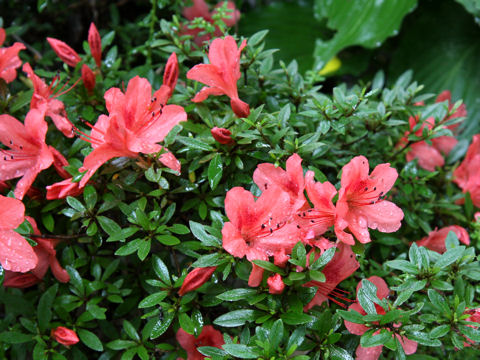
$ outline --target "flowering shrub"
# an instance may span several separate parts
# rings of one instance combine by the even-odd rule
[[[480,134],[464,134],[470,120],[470,109],[447,90],[436,95],[414,81],[410,70],[388,84],[381,70],[369,81],[345,84],[338,78],[327,80],[316,70],[300,72],[297,62],[274,61],[274,51],[266,47],[267,32],[261,31],[246,37],[234,32],[241,15],[233,1],[212,5],[196,0],[189,4],[161,4],[154,0],[147,21],[146,42],[135,44],[135,51],[119,53],[125,31],[90,22],[85,30],[83,51],[47,34],[42,40],[45,58],[33,57],[25,34],[25,45],[14,41],[15,27],[0,31],[0,152],[0,356],[13,359],[244,359],[395,359],[478,358],[480,347],[479,296],[480,266],[476,252],[480,235],[480,180],[478,170]],[[170,17],[158,19],[158,10]]]

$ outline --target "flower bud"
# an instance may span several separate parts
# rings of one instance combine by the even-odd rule
[[[164,72],[163,81],[163,85],[165,85],[169,87],[170,88],[170,92],[168,96],[169,99],[173,93],[174,90],[177,82],[179,73],[179,69],[177,57],[175,53],[173,52],[170,56],[167,62]]]
[[[77,52],[64,42],[57,39],[47,37],[47,40],[52,48],[60,59],[68,65],[74,68],[81,60],[81,59]]]
[[[79,339],[75,331],[72,330],[65,327],[60,326],[51,330],[51,336],[59,343],[63,345],[68,346],[73,345],[79,342]]]
[[[250,112],[249,105],[241,100],[237,98],[233,98],[230,102],[232,109],[237,117],[241,118],[245,118],[249,116]]]
[[[81,71],[83,83],[88,92],[91,93],[93,90],[95,86],[96,80],[94,72],[85,64],[83,64],[82,67]]]
[[[277,273],[275,275],[271,276],[267,279],[267,283],[269,287],[269,293],[274,294],[280,294],[284,291],[285,285],[283,281],[281,276]]]
[[[216,269],[216,265],[215,267],[196,268],[189,273],[184,280],[183,284],[178,292],[180,296],[182,296],[189,292],[197,289],[210,279],[210,278]]]
[[[228,145],[230,145],[234,143],[234,141],[231,137],[231,133],[228,129],[215,127],[211,129],[211,133],[215,140],[221,144]]]
[[[90,49],[91,54],[95,61],[98,68],[100,69],[101,65],[101,57],[102,53],[101,42],[101,38],[97,29],[94,23],[92,22],[89,29],[88,36],[88,41]]]

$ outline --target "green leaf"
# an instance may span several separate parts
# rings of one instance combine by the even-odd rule
[[[12,331],[7,331],[9,332],[4,332],[0,333],[0,343],[3,342],[9,344],[18,344],[28,342],[33,340],[33,335]]]
[[[368,313],[366,314],[377,314],[375,306],[373,302],[367,294],[365,289],[363,287],[358,290],[357,295],[357,299],[362,308]]]
[[[458,327],[461,333],[463,333],[466,337],[475,342],[480,342],[480,330],[467,326],[460,325],[459,327]]]
[[[163,261],[157,256],[153,254],[152,258],[152,262],[154,271],[159,278],[167,285],[171,285],[171,283],[169,271],[167,267]]]
[[[196,349],[200,352],[200,353],[206,356],[213,357],[226,358],[227,355],[225,351],[221,349],[215,347],[207,346],[201,346]]]
[[[150,295],[145,298],[138,304],[138,308],[146,308],[154,306],[158,304],[166,298],[168,294],[168,291],[161,291]]]
[[[191,229],[192,234],[206,246],[217,247],[221,247],[222,244],[220,239],[216,238],[215,236],[211,235],[205,230],[205,226],[202,224],[193,221],[189,221],[190,231]]]
[[[194,334],[195,330],[195,326],[194,324],[190,318],[186,313],[180,313],[178,317],[180,326],[184,331],[192,335]]]
[[[448,250],[444,253],[441,256],[435,263],[435,267],[439,269],[443,269],[451,264],[455,262],[463,255],[465,248],[464,246],[459,246]]]
[[[213,322],[216,325],[227,327],[236,327],[244,325],[247,322],[254,321],[258,316],[258,311],[253,310],[249,309],[245,309],[243,310],[235,310],[222,315],[216,318]]]
[[[450,331],[451,327],[448,325],[441,325],[434,328],[430,331],[429,336],[432,338],[439,338],[445,336]]]
[[[110,342],[106,344],[107,347],[113,350],[121,350],[130,348],[137,345],[138,344],[134,341],[128,340],[122,340],[118,339]]]
[[[252,262],[256,265],[262,268],[272,272],[278,273],[282,275],[284,274],[284,270],[279,267],[268,261],[260,260],[253,260]]]
[[[245,289],[239,288],[241,289],[235,289],[227,291],[221,294],[217,295],[217,298],[227,301],[236,301],[248,298],[252,296],[253,295],[257,294],[257,290],[255,289]]]
[[[130,241],[126,244],[122,246],[115,251],[115,255],[120,256],[126,256],[136,252],[144,241],[143,239],[135,239]]]
[[[374,0],[341,1],[315,0],[315,14],[318,19],[326,18],[328,27],[333,30],[336,30],[335,35],[329,40],[325,41],[321,40],[317,40],[314,54],[316,58],[317,70],[334,56],[343,49],[349,46],[358,45],[369,48],[373,48],[380,45],[386,38],[396,34],[405,15],[414,9],[417,0],[392,0],[379,2]]]
[[[96,218],[101,227],[108,235],[113,236],[116,234],[120,233],[122,229],[121,228],[115,221],[104,216],[97,216]]]
[[[39,327],[42,332],[49,328],[49,323],[52,317],[52,306],[55,299],[58,288],[58,282],[52,286],[46,291],[44,292],[40,298],[37,309],[37,313],[38,323]]]
[[[87,209],[91,210],[92,209],[93,209],[97,201],[97,193],[94,187],[90,185],[87,185],[84,190],[83,195]]]
[[[392,338],[392,334],[388,331],[382,329],[380,333],[376,335],[372,334],[376,331],[374,330],[370,330],[363,334],[360,340],[360,343],[362,347],[372,347],[380,345],[383,345]]]
[[[245,359],[254,359],[260,356],[262,354],[261,353],[243,344],[224,344],[222,347],[227,353],[238,358]]]
[[[394,269],[400,270],[409,273],[413,274],[417,274],[419,270],[416,266],[408,261],[404,260],[394,260],[390,261],[386,261],[385,265]]]
[[[77,332],[79,339],[89,348],[96,351],[103,351],[103,347],[102,343],[98,337],[94,333],[84,329],[78,329]]]
[[[210,151],[214,151],[214,148],[203,141],[197,139],[186,137],[179,136],[178,135],[177,140],[187,146],[191,149],[207,151],[210,152]]]
[[[353,323],[360,324],[364,324],[365,322],[363,318],[364,318],[364,316],[354,310],[344,311],[346,310],[337,310],[337,313],[344,319]]]
[[[335,247],[331,247],[324,252],[313,264],[308,267],[313,270],[317,270],[322,267],[329,263],[335,254],[336,250],[336,248]]]
[[[270,340],[270,344],[273,349],[277,349],[281,343],[283,339],[284,329],[283,323],[281,319],[279,319],[275,321],[270,329],[269,340]]]
[[[303,313],[294,312],[292,311],[293,312],[288,312],[281,315],[280,317],[286,324],[291,325],[299,325],[308,323],[312,321],[314,319],[311,316]]]
[[[163,319],[158,320],[155,325],[154,325],[150,334],[150,339],[155,339],[162,335],[170,326],[172,322],[175,317],[175,311],[171,311],[169,310],[164,312],[164,314]]]
[[[123,328],[126,334],[133,340],[138,342],[139,340],[140,342],[140,338],[135,328],[128,320],[124,320],[123,323]]]
[[[208,168],[208,179],[210,187],[213,191],[216,188],[222,177],[223,173],[223,166],[222,159],[220,155],[221,154],[216,154],[210,162]]]
[[[192,265],[192,267],[204,267],[217,266],[222,264],[226,262],[227,260],[222,253],[214,253],[202,256],[195,261]]]
[[[428,289],[428,296],[433,305],[439,310],[440,310],[445,314],[449,314],[451,311],[445,298],[439,294],[439,293],[432,289]]]
[[[331,358],[333,360],[354,360],[354,358],[349,354],[347,350],[331,345],[332,346],[329,346]]]
[[[83,212],[87,210],[86,209],[82,203],[80,201],[73,197],[69,196],[67,196],[66,200],[69,206],[79,212]]]

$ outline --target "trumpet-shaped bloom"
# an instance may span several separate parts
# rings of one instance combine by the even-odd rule
[[[207,85],[198,92],[192,100],[194,102],[202,102],[210,95],[227,95],[231,100],[231,106],[235,114],[239,117],[247,117],[250,112],[249,105],[239,99],[237,87],[237,81],[241,78],[240,67],[240,56],[241,52],[246,45],[245,39],[238,48],[235,39],[231,36],[226,36],[224,39],[218,38],[211,43],[208,56],[211,64],[200,64],[193,67],[187,74],[187,78],[198,81]]]
[[[64,283],[68,282],[70,278],[66,270],[62,268],[56,257],[55,245],[56,247],[58,241],[51,239],[38,237],[34,240],[38,243],[33,249],[38,259],[37,265],[28,273],[23,273],[10,271],[6,271],[5,274],[4,286],[7,287],[24,288],[29,287],[41,282],[49,267],[51,268],[53,274],[57,280]],[[26,217],[32,226],[35,235],[41,235],[34,218]]]
[[[460,241],[466,245],[470,245],[470,239],[467,231],[462,227],[455,225],[435,230],[430,232],[427,237],[425,237],[415,243],[419,246],[423,246],[431,250],[435,251],[439,253],[444,253],[446,250],[446,246],[445,241],[450,231],[453,231]]]
[[[69,346],[74,345],[80,341],[75,331],[62,326],[58,326],[57,328],[51,330],[51,337],[53,338],[59,343],[65,346]]]
[[[234,256],[241,258],[246,256],[249,261],[258,260],[263,260],[267,261],[269,256],[273,256],[276,262],[283,262],[285,255],[290,253],[293,246],[300,240],[296,224],[286,222],[292,214],[292,207],[289,194],[276,187],[272,186],[267,190],[255,201],[254,196],[248,191],[240,187],[236,187],[228,191],[225,200],[225,211],[230,221],[224,224],[222,231],[224,249]],[[249,281],[249,286],[258,286],[262,279],[263,269],[254,264]]]
[[[333,197],[337,194],[337,191],[333,185],[327,181],[323,183],[317,182],[314,181],[314,174],[312,171],[308,171],[305,176],[305,180],[307,193],[310,200],[314,206],[313,208],[300,210],[297,214],[296,221],[304,235],[303,239],[313,245],[315,245],[317,237],[325,233],[335,222],[335,217],[336,209],[332,201]]]
[[[313,299],[305,307],[305,311],[316,305],[320,306],[321,304],[329,299],[341,306],[346,306],[340,301],[352,301],[347,298],[342,290],[337,289],[338,284],[353,274],[360,266],[350,246],[340,242],[337,246],[338,251],[331,260],[324,268],[322,272],[325,276],[325,282],[311,281],[305,284],[306,287],[317,287],[317,292]]]
[[[88,35],[88,42],[90,49],[91,54],[94,59],[97,66],[100,70],[101,64],[101,57],[102,53],[101,44],[101,38],[99,33],[93,21],[90,25]]]
[[[382,345],[371,347],[363,347],[359,345],[356,351],[356,360],[377,360],[380,356],[384,345]],[[387,285],[383,279],[377,276],[373,276],[367,279],[375,285],[377,289],[377,296],[379,299],[383,299],[387,297],[390,291]],[[416,352],[418,344],[414,341],[410,340],[406,337],[398,334],[391,334],[397,338],[403,348],[405,354],[410,355]],[[363,335],[369,328],[362,324],[358,324],[345,320],[344,319],[345,326],[350,333],[357,335]],[[350,305],[348,310],[353,310],[363,315],[367,315],[366,311],[361,306],[357,301],[355,304]],[[375,304],[377,314],[384,315],[386,312],[380,305]],[[357,286],[357,299],[359,290],[362,286],[361,282]],[[396,327],[400,326],[402,324],[398,324],[393,326]],[[373,334],[376,335],[379,331]]]
[[[22,202],[16,199],[5,197],[0,194],[0,263],[3,269],[18,272],[27,272],[33,269],[38,264],[38,259],[30,244],[19,234],[14,231],[24,220],[24,214],[25,208]]]
[[[18,55],[20,51],[27,48],[21,43],[17,42],[9,47],[0,47],[0,77],[8,83],[12,82],[16,78],[17,74],[16,69],[21,66],[22,62]],[[0,27],[0,46],[4,43],[6,37],[6,33],[4,29]]]
[[[163,106],[162,101],[166,98],[159,95],[160,89],[152,97],[150,83],[145,79],[138,76],[130,80],[125,94],[119,88],[111,88],[105,94],[106,105],[110,115],[101,115],[89,135],[81,133],[80,137],[92,144],[93,150],[85,159],[81,171],[87,171],[80,182],[80,187],[84,187],[88,180],[102,164],[115,157],[137,157],[139,153],[152,154],[167,150],[157,143],[163,140],[170,130],[181,121],[186,121],[187,116],[182,106],[170,105]],[[159,160],[166,166],[180,173],[180,163],[169,151],[160,155]]]
[[[47,191],[46,196],[47,200],[51,200],[65,198],[68,196],[72,196],[75,197],[83,192],[83,187],[80,187],[79,182],[73,182],[71,178],[67,178],[60,182],[50,185],[46,187]]]
[[[304,194],[305,183],[301,164],[302,160],[298,154],[294,154],[286,160],[286,170],[285,170],[270,163],[263,163],[258,165],[253,175],[253,179],[257,186],[263,191],[264,191],[273,186],[281,188],[285,192],[289,194],[291,203],[294,211],[301,209],[305,205],[306,201]]]
[[[339,240],[350,245],[354,244],[353,236],[343,230],[347,229],[362,243],[371,242],[368,228],[375,229],[382,232],[394,232],[399,229],[404,215],[402,210],[391,202],[383,199],[393,186],[398,176],[398,172],[387,163],[376,166],[369,176],[369,161],[363,156],[357,156],[342,168],[341,187],[336,207],[335,232]]]
[[[223,337],[220,331],[216,330],[212,325],[206,325],[202,327],[202,331],[198,337],[187,333],[181,327],[176,334],[176,338],[181,347],[187,352],[187,360],[202,360],[206,357],[200,353],[197,349],[198,347],[207,346],[221,348],[222,345],[225,344]]]
[[[29,63],[25,63],[23,66],[23,70],[31,80],[34,88],[34,92],[30,104],[30,109],[39,109],[44,106],[46,107],[46,111],[45,115],[51,118],[58,130],[60,130],[65,136],[70,137],[74,136],[72,129],[73,126],[67,116],[63,102],[56,98],[69,91],[73,86],[65,91],[61,91],[64,89],[65,85],[58,90],[57,89],[59,82],[59,77],[55,76],[51,83],[48,87],[43,80],[35,74]]]
[[[269,293],[274,294],[280,294],[284,291],[285,285],[282,278],[280,274],[276,273],[268,278],[267,280],[267,284],[269,287]]]
[[[480,134],[478,134],[473,136],[472,144],[469,147],[465,158],[460,165],[453,173],[453,181],[461,188],[464,193],[469,192],[473,203],[475,206],[480,207],[480,174],[478,170],[480,167]]]
[[[81,59],[77,52],[64,42],[55,38],[51,38],[47,37],[47,40],[50,45],[59,58],[69,66],[74,67],[81,61]]]
[[[0,180],[4,181],[15,178],[22,177],[17,183],[15,190],[15,197],[21,200],[34,181],[38,173],[47,168],[52,164],[59,155],[58,151],[53,152],[51,147],[45,145],[45,138],[47,130],[47,124],[44,120],[44,114],[40,110],[32,109],[27,114],[24,124],[9,115],[0,115],[0,142],[10,148],[7,150],[1,150],[0,159]]]

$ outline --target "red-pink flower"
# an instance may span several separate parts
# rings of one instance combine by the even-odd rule
[[[215,127],[211,129],[211,133],[214,139],[221,144],[226,145],[230,145],[236,142],[232,139],[230,130],[223,128],[222,128]]]
[[[7,287],[24,288],[29,287],[41,282],[49,267],[51,268],[53,274],[57,280],[64,283],[68,282],[70,278],[66,270],[62,268],[56,257],[55,247],[59,241],[53,239],[36,237],[35,240],[38,244],[33,249],[38,259],[37,265],[28,273],[23,273],[11,271],[6,271],[3,285]],[[34,219],[27,216],[26,218],[32,226],[35,235],[41,235],[41,234]]]
[[[8,83],[12,82],[16,78],[17,74],[16,69],[21,66],[22,62],[18,55],[20,51],[27,48],[21,43],[17,42],[9,47],[1,47],[4,42],[6,37],[6,33],[4,29],[0,27],[0,78],[4,79]]]
[[[66,196],[71,196],[75,197],[83,192],[83,187],[80,187],[79,182],[73,182],[71,177],[59,182],[55,183],[46,187],[47,191],[46,197],[48,201],[49,200],[60,199],[68,197]]]
[[[87,171],[80,182],[80,187],[84,187],[90,178],[103,163],[115,157],[137,157],[139,153],[152,154],[167,151],[160,155],[159,160],[166,166],[180,173],[180,163],[174,156],[163,147],[157,143],[163,140],[170,130],[181,121],[186,121],[187,116],[182,106],[172,105],[162,105],[166,98],[159,93],[161,89],[152,95],[150,83],[145,79],[138,76],[130,80],[125,94],[118,88],[111,88],[105,94],[106,105],[109,115],[101,115],[89,135],[79,132],[81,138],[92,143],[93,150],[85,159],[81,171]]]
[[[189,273],[185,278],[181,287],[178,292],[180,296],[182,296],[189,292],[197,289],[202,286],[206,282],[207,282],[216,270],[216,266],[211,267],[196,268]]]
[[[15,178],[22,177],[17,183],[15,191],[15,197],[21,200],[34,181],[38,173],[47,168],[54,162],[56,157],[62,155],[57,151],[52,151],[52,147],[46,145],[45,140],[47,129],[47,124],[44,119],[44,113],[36,109],[32,109],[27,114],[24,124],[9,115],[0,115],[0,142],[7,146],[8,150],[0,149],[0,180],[4,181]]]
[[[74,67],[81,61],[81,59],[77,52],[64,42],[55,38],[51,38],[47,37],[48,42],[59,58],[69,66]]]
[[[387,163],[376,166],[369,176],[369,161],[363,156],[357,156],[342,168],[341,187],[336,205],[335,232],[339,240],[350,245],[354,244],[353,234],[361,243],[371,242],[368,228],[375,229],[382,232],[394,232],[399,229],[404,215],[402,210],[391,202],[383,199],[393,186],[398,176],[398,172]],[[347,228],[352,234],[345,232]]]
[[[16,199],[5,197],[0,194],[0,263],[5,270],[20,272],[27,272],[33,269],[38,264],[38,259],[30,244],[19,234],[14,231],[24,220],[24,214],[25,208],[22,202]]]
[[[359,345],[356,351],[356,360],[377,360],[380,356],[382,351],[383,345],[365,348]],[[377,296],[380,300],[386,298],[390,291],[387,285],[383,279],[377,276],[373,276],[367,279],[367,280],[373,283],[377,288]],[[398,339],[403,348],[405,354],[410,355],[416,352],[418,344],[414,341],[410,340],[404,336],[397,334],[391,334]],[[362,324],[353,323],[346,320],[344,322],[347,329],[350,333],[357,335],[363,335],[369,328]],[[353,310],[363,315],[367,314],[358,302],[357,302],[349,306],[348,310]],[[384,315],[386,312],[380,305],[375,304],[377,314]],[[357,294],[362,285],[361,281],[357,286]],[[374,334],[374,335],[378,334],[380,330]],[[398,324],[395,327],[402,325]]]
[[[67,116],[63,102],[57,99],[56,98],[68,92],[75,84],[70,88],[64,91],[63,90],[65,85],[57,90],[59,83],[59,77],[55,76],[51,83],[48,87],[45,82],[33,72],[33,70],[29,64],[25,63],[23,67],[23,71],[26,72],[33,84],[34,90],[30,105],[30,109],[39,109],[44,106],[46,106],[46,113],[45,115],[51,118],[58,130],[60,130],[66,137],[73,137],[74,134],[72,130],[73,126]]]
[[[209,55],[210,64],[200,64],[193,67],[187,74],[187,78],[198,81],[207,85],[196,94],[192,101],[195,102],[202,102],[210,95],[226,95],[231,99],[230,103],[235,114],[239,117],[247,117],[250,112],[249,105],[239,99],[237,87],[237,81],[241,78],[240,67],[240,56],[241,52],[246,45],[245,39],[238,48],[235,39],[231,36],[226,36],[225,39],[217,38],[210,44]]]
[[[267,284],[269,288],[269,293],[274,294],[280,294],[284,291],[285,285],[280,274],[276,273],[268,278],[267,280]]]
[[[480,323],[480,308],[477,308],[473,309],[465,309],[464,314],[470,315],[468,318],[464,319],[466,321]],[[463,343],[465,347],[468,347],[476,343],[475,342],[469,338],[465,336],[464,336],[467,341]],[[471,327],[478,330],[478,326],[477,326],[469,324],[465,326]]]
[[[187,352],[187,360],[202,360],[206,357],[200,353],[197,349],[198,347],[207,346],[221,348],[223,344],[225,344],[223,337],[220,331],[216,330],[212,325],[206,325],[202,327],[202,331],[198,337],[187,333],[181,327],[176,334],[176,338],[181,347]]]
[[[298,154],[293,154],[286,160],[286,170],[285,170],[270,163],[263,163],[258,165],[253,175],[253,179],[256,185],[263,191],[267,190],[270,187],[278,187],[288,194],[289,194],[293,212],[301,209],[306,204],[306,200],[304,194],[305,183],[301,164],[302,160]]]
[[[333,204],[332,200],[337,193],[337,191],[333,185],[327,181],[323,183],[317,182],[314,181],[314,175],[313,171],[308,171],[305,176],[305,180],[307,193],[310,200],[313,204],[313,208],[300,210],[297,214],[296,222],[300,227],[303,234],[303,240],[307,242],[311,245],[316,246],[317,237],[325,233],[330,227],[334,225],[335,221],[336,208]]]
[[[469,192],[473,203],[476,207],[480,207],[480,173],[478,170],[480,167],[480,134],[478,134],[473,136],[473,140],[467,151],[466,157],[457,169],[453,173],[453,181],[461,188],[464,193]]]
[[[94,59],[97,66],[100,70],[101,64],[101,57],[102,53],[101,42],[101,38],[97,29],[93,21],[90,25],[88,35],[88,42],[90,49],[91,54]]]
[[[83,64],[81,70],[81,75],[83,83],[88,92],[91,93],[95,87],[96,79],[96,77],[93,71],[85,64]]]
[[[51,337],[52,337],[59,343],[65,346],[69,346],[74,345],[79,342],[79,339],[75,331],[62,326],[58,326],[57,328],[51,330]]]
[[[439,253],[444,253],[446,250],[445,240],[448,235],[450,231],[454,232],[460,241],[466,245],[470,245],[470,239],[467,231],[461,226],[454,225],[442,228],[438,230],[431,231],[427,236],[416,242],[417,246],[423,246],[431,250],[435,251]]]
[[[184,8],[182,14],[184,17],[191,21],[197,18],[201,18],[213,24],[214,23],[213,16],[218,12],[218,8],[224,5],[225,2],[218,3],[211,14],[204,0],[193,0],[193,6]],[[210,40],[210,34],[206,34],[201,36],[199,34],[206,30],[201,28],[188,28],[188,26],[182,26],[180,33],[180,35],[190,35],[194,37],[194,43],[201,47],[204,42]],[[240,11],[236,9],[234,2],[228,0],[227,5],[227,9],[231,10],[227,17],[222,19],[226,26],[231,27],[235,25],[240,20]],[[214,37],[218,37],[222,36],[222,32],[216,25],[214,33]]]
[[[284,262],[285,255],[290,253],[294,245],[300,240],[296,224],[287,222],[293,212],[289,194],[280,188],[273,186],[263,192],[256,202],[254,196],[248,191],[240,187],[233,188],[227,192],[225,202],[225,211],[230,221],[224,224],[222,231],[224,249],[234,256],[241,258],[246,256],[249,261],[258,260],[267,261],[269,256],[273,256],[276,262]],[[258,286],[262,279],[263,269],[252,263],[253,268],[249,280],[249,286]]]
[[[337,288],[338,284],[353,274],[360,266],[350,246],[343,243],[338,243],[337,248],[339,250],[332,259],[324,268],[322,272],[325,276],[325,282],[311,281],[305,284],[306,287],[317,287],[317,292],[313,299],[305,306],[304,310],[308,310],[316,305],[320,306],[321,304],[329,299],[334,302],[343,307],[346,306],[340,301],[352,301],[345,297],[345,292]]]

